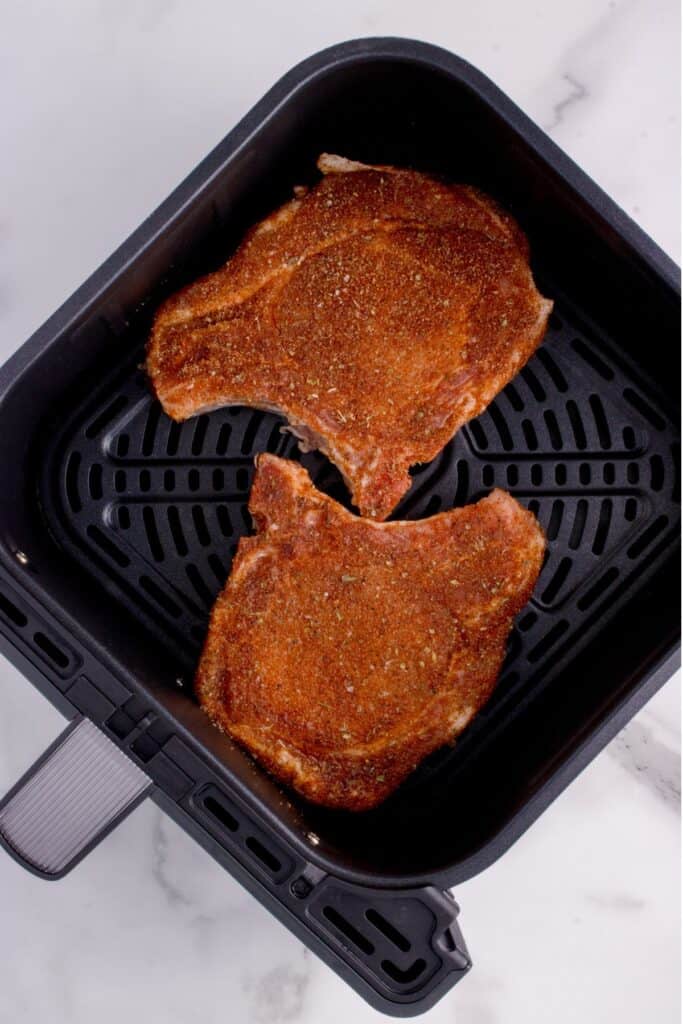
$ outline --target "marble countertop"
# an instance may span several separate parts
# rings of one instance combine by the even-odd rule
[[[567,5],[489,0],[468,4],[434,0],[355,0],[326,4],[319,0],[182,3],[178,0],[76,0],[50,5],[32,0],[4,7],[0,87],[6,100],[2,126],[4,160],[0,164],[0,359],[7,357],[126,236],[282,73],[304,56],[341,39],[370,35],[405,35],[433,41],[462,55],[487,73],[570,153],[676,260],[679,246],[679,12],[676,0],[575,0]],[[673,1024],[679,1020],[680,678],[667,685],[499,863],[457,889],[462,926],[476,963],[471,975],[424,1018],[435,1024],[573,1024],[577,1021]],[[118,1024],[126,1018],[171,1024],[361,1022],[380,1019],[153,805],[145,803],[65,880],[49,886],[0,856],[0,1020],[47,1024]],[[63,719],[4,661],[0,665],[3,711],[0,721],[0,791],[9,786],[63,726]]]

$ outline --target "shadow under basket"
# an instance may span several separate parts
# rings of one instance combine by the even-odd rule
[[[4,653],[71,721],[66,731],[0,803],[0,839],[12,854],[43,877],[60,878],[141,799],[152,798],[378,1010],[406,1016],[423,1012],[468,970],[471,961],[456,921],[457,906],[445,889],[485,868],[504,852],[670,675],[677,663],[679,616],[679,294],[677,269],[646,236],[480,73],[441,49],[406,40],[360,40],[326,50],[291,70],[153,215],[0,370],[0,644]],[[224,262],[248,226],[314,177],[315,158],[324,150],[370,162],[409,166],[480,186],[513,213],[530,239],[536,282],[556,304],[544,346],[484,414],[464,428],[431,464],[419,467],[395,518],[420,518],[476,500],[495,486],[505,488],[537,515],[548,537],[548,553],[534,597],[517,621],[495,695],[455,745],[434,753],[383,806],[362,815],[320,810],[283,789],[207,721],[193,698],[191,680],[213,602],[226,579],[239,537],[252,530],[247,507],[255,453],[269,451],[304,462],[318,487],[348,505],[348,495],[335,469],[317,453],[302,456],[276,416],[241,408],[221,410],[178,425],[164,415],[139,368],[154,309],[174,289]]]

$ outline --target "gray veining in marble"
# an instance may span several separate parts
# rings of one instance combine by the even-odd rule
[[[553,104],[552,113],[552,118],[543,125],[546,131],[551,132],[562,123],[569,109],[589,96],[587,88],[573,76],[568,73],[564,73],[561,78],[566,82],[568,87],[566,96],[559,101]]]

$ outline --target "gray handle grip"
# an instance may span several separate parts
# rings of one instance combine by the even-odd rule
[[[28,869],[44,878],[57,879],[65,874],[144,798],[152,787],[151,779],[100,730],[87,719],[78,716],[0,802],[0,842],[12,856]]]

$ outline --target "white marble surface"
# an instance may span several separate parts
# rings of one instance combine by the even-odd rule
[[[677,0],[574,0],[570,3],[433,0],[363,0],[228,3],[159,0],[2,4],[0,87],[3,103],[0,173],[0,357],[9,354],[136,225],[284,70],[302,57],[332,42],[363,35],[392,34],[425,38],[458,52],[488,73],[677,259],[679,239],[679,17]],[[478,1024],[573,1024],[577,1021],[673,1024],[679,1020],[679,680],[668,685],[499,863],[458,889],[463,925],[477,968],[425,1019]],[[0,856],[0,1021],[48,1024],[119,1024],[123,1018],[183,1024],[190,1020],[306,1024],[379,1019],[155,807],[144,804],[66,880],[49,886]],[[13,669],[1,663],[0,789],[10,784],[62,726],[62,720]]]

